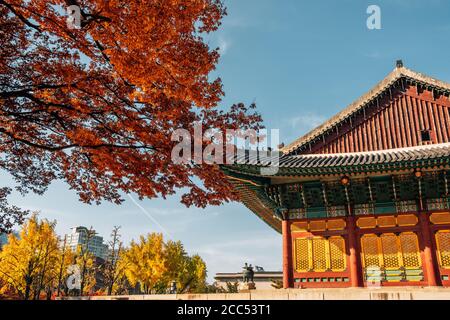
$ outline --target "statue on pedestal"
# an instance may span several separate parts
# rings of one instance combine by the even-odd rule
[[[254,272],[253,267],[251,264],[245,263],[244,267],[243,268],[243,283],[240,287],[240,291],[251,290],[257,289],[256,288],[254,281]]]

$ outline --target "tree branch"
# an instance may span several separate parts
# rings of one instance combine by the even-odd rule
[[[42,31],[38,25],[32,23],[22,15],[17,12],[13,7],[11,4],[7,3],[3,0],[0,0],[0,4],[5,6],[16,16],[20,19],[23,23],[39,32],[43,32]]]

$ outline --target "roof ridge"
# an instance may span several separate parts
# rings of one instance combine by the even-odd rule
[[[397,65],[397,67],[392,71],[382,80],[376,84],[373,88],[353,102],[344,109],[329,119],[321,125],[313,129],[290,144],[280,150],[282,152],[288,154],[336,125],[343,120],[360,109],[365,105],[398,80],[403,77],[415,79],[416,81],[423,82],[442,89],[450,91],[450,84],[445,82],[407,68],[402,65]]]
[[[395,153],[404,151],[408,152],[409,151],[418,151],[434,149],[441,149],[449,147],[450,149],[450,142],[446,143],[433,144],[417,146],[400,148],[371,151],[357,152],[348,153],[344,153],[314,154],[292,155],[285,155],[287,156],[297,158],[313,158],[317,157],[318,158],[329,157],[348,156],[369,155],[373,155],[391,153]]]

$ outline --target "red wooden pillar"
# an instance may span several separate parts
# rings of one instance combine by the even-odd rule
[[[441,282],[438,278],[436,259],[432,246],[431,231],[430,233],[428,213],[420,212],[419,213],[420,228],[421,232],[423,245],[423,253],[425,270],[427,275],[428,283],[429,286],[439,286]]]
[[[349,249],[349,259],[350,279],[352,287],[362,287],[363,285],[362,269],[361,264],[361,258],[359,250],[357,244],[357,239],[355,217],[351,215],[347,217],[347,226]]]
[[[283,288],[287,289],[293,287],[293,280],[292,245],[292,241],[290,225],[289,220],[283,218],[282,224],[283,252]]]

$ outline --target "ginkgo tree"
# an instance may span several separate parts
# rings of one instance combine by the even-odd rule
[[[147,294],[151,294],[163,276],[167,269],[166,263],[167,258],[164,252],[164,243],[162,234],[157,234],[153,233],[146,236],[141,236],[138,242],[132,241],[128,249],[124,253],[121,261],[125,275],[132,286],[136,286],[139,285],[141,291]]]
[[[204,35],[217,30],[226,11],[221,0],[174,0],[168,1],[138,0],[0,0],[0,168],[12,175],[20,192],[44,193],[49,184],[56,179],[65,180],[86,204],[105,200],[121,203],[123,193],[137,193],[140,198],[165,197],[175,193],[177,189],[187,190],[181,200],[184,204],[203,207],[237,199],[217,167],[199,163],[176,164],[171,161],[171,151],[175,144],[170,138],[174,130],[183,128],[192,131],[193,123],[200,123],[204,129],[259,129],[261,118],[257,113],[241,104],[234,105],[229,110],[217,109],[223,94],[221,79],[211,78],[210,74],[218,64],[219,51],[208,47]],[[8,213],[0,219],[0,228],[9,229],[11,224],[22,221],[24,212],[6,204],[4,199],[11,190],[6,188],[0,195],[0,210]],[[80,28],[71,28],[67,21],[66,10],[67,6],[78,6],[80,14]]]
[[[55,223],[44,220],[39,220],[37,215],[33,215],[23,226],[19,236],[12,234],[8,238],[8,244],[5,245],[0,252],[0,280],[4,283],[0,290],[4,292],[8,291],[13,292],[22,299],[26,300],[31,299],[39,299],[42,292],[51,292],[55,286],[58,278],[58,268],[60,253],[58,239],[54,230]]]
[[[183,245],[180,241],[167,241],[165,246],[166,266],[166,270],[160,282],[162,290],[166,290],[175,280],[177,291],[179,293],[184,293],[188,291],[190,292],[199,293],[204,291],[206,287],[206,276],[207,274],[206,265],[202,258],[198,255],[189,256]]]
[[[153,294],[157,293],[161,294],[168,293],[171,287],[173,282],[176,282],[177,293],[193,292],[197,293],[205,291],[207,286],[206,281],[207,272],[205,263],[202,258],[198,255],[189,256],[185,250],[181,242],[169,241],[165,242],[162,234],[152,233],[145,236],[141,236],[138,242],[133,241],[127,249],[123,251],[119,262],[121,270],[132,287],[139,286],[140,291],[146,294]]]
[[[84,240],[73,252],[66,239],[59,239],[55,232],[56,221],[41,220],[34,213],[22,226],[19,235],[11,234],[0,252],[0,297],[10,299],[36,300],[41,299],[51,299],[56,296],[104,294],[109,295],[137,293],[154,294],[162,294],[171,293],[172,282],[176,282],[177,293],[200,293],[207,292],[208,288],[206,281],[207,272],[205,263],[199,255],[189,255],[180,241],[165,241],[162,234],[152,233],[140,237],[138,241],[132,241],[129,247],[123,247],[120,241],[119,227],[115,227],[111,235],[112,240],[109,244],[110,255],[106,261],[95,257],[88,247],[94,233],[91,228]],[[74,274],[75,267],[80,287],[73,287],[69,285]]]

